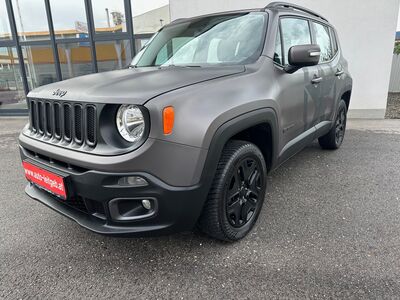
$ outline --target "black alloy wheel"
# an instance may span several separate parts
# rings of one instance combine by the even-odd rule
[[[226,197],[226,211],[228,220],[231,225],[236,228],[242,227],[248,223],[254,215],[257,208],[261,202],[259,198],[262,190],[262,176],[261,172],[262,168],[259,162],[251,158],[244,158],[236,167],[234,173],[231,177]]]
[[[336,145],[341,145],[343,141],[345,133],[346,127],[347,118],[346,117],[346,111],[345,107],[341,107],[340,112],[339,110],[338,115],[336,121],[336,126],[335,137]]]
[[[236,140],[231,140],[225,147],[221,156],[209,194],[198,223],[199,229],[212,237],[220,240],[232,242],[242,239],[250,232],[257,220],[263,205],[267,184],[266,179],[267,169],[263,154],[257,146],[249,142]]]
[[[345,137],[347,120],[347,103],[342,99],[339,103],[335,119],[332,127],[328,133],[318,139],[320,146],[324,149],[334,150],[339,149],[343,142]]]

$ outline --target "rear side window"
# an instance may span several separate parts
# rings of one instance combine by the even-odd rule
[[[332,46],[330,35],[330,28],[321,24],[312,22],[314,30],[315,36],[315,43],[319,45],[321,49],[321,56],[320,61],[321,63],[330,61],[333,57],[334,56]]]
[[[333,55],[335,55],[338,51],[338,44],[335,31],[331,28],[330,28],[332,43],[333,51]]]
[[[309,24],[307,20],[295,18],[282,18],[281,21],[282,36],[283,48],[284,53],[283,56],[283,64],[288,64],[288,54],[291,47],[298,45],[304,45],[311,44],[311,34]]]

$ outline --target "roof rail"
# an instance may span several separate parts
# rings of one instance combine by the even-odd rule
[[[312,15],[320,18],[328,22],[328,20],[319,14],[311,10],[301,6],[290,3],[284,2],[273,2],[269,4],[263,9],[285,8],[289,8],[305,12]]]

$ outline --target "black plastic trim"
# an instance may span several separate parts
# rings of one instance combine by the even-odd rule
[[[143,196],[145,197],[135,198],[116,198],[109,201],[108,206],[111,218],[116,221],[121,222],[129,222],[147,219],[153,217],[157,214],[158,210],[158,202],[156,198],[152,197],[147,197]],[[118,203],[122,201],[134,201],[138,202],[142,200],[150,200],[151,202],[154,206],[148,213],[140,215],[140,216],[127,217],[123,216],[119,213],[118,207]]]
[[[258,125],[267,123],[271,128],[272,139],[273,141],[271,157],[271,170],[275,169],[278,164],[278,155],[279,151],[278,148],[279,144],[278,123],[276,112],[270,108],[265,108],[246,113],[230,120],[219,127],[213,136],[201,177],[201,181],[207,190],[209,189],[215,174],[218,162],[221,156],[225,144],[235,135],[247,129]]]

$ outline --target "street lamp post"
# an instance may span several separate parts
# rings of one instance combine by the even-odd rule
[[[108,28],[112,27],[111,26],[110,22],[109,9],[107,8],[105,8],[107,19]]]

